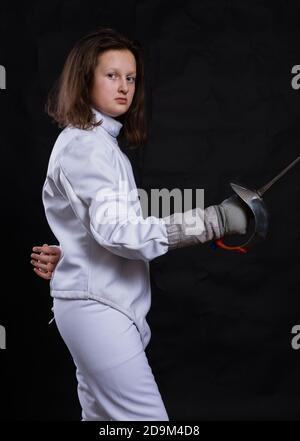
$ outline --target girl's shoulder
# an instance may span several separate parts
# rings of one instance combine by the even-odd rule
[[[49,161],[48,169],[48,173],[53,175],[61,170],[69,171],[74,169],[91,167],[95,164],[101,164],[101,167],[117,167],[116,153],[110,144],[106,141],[104,137],[100,136],[92,130],[82,130],[72,127],[67,127],[61,131],[52,150]]]
[[[112,152],[113,150],[112,145],[108,141],[104,134],[99,131],[96,131],[92,129],[86,130],[81,129],[73,127],[66,127],[59,136],[61,140],[64,145],[64,151],[67,150],[79,148],[82,146],[86,149],[99,149],[100,146],[103,151]]]
[[[103,163],[113,163],[115,162],[114,158],[115,154],[113,147],[105,138],[105,136],[99,136],[99,133],[92,130],[83,130],[71,127],[73,128],[65,128],[61,133],[60,146],[61,146],[59,155],[57,156],[60,163],[70,160],[72,157],[72,160],[76,159],[84,165],[86,158],[90,158],[90,160],[103,161]]]

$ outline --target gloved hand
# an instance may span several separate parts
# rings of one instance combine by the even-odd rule
[[[233,195],[218,205],[213,205],[208,207],[204,210],[200,208],[191,209],[184,213],[185,217],[182,218],[182,213],[175,213],[162,219],[165,221],[169,245],[169,249],[178,248],[204,243],[211,240],[215,240],[223,237],[227,234],[246,234],[251,214],[251,210],[237,195]],[[189,226],[193,223],[194,219],[198,219],[198,227],[193,229]]]
[[[251,216],[251,211],[247,204],[242,201],[237,195],[233,195],[222,202],[217,208],[221,209],[225,215],[225,234],[246,234],[247,230]]]

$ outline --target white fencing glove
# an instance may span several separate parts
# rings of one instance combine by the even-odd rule
[[[247,205],[236,195],[234,195],[224,200],[217,208],[225,211],[225,220],[226,218],[225,226],[225,230],[224,234],[230,235],[231,234],[246,234],[247,229],[249,222],[251,211]]]
[[[226,235],[235,234],[246,234],[251,215],[251,211],[247,205],[236,194],[224,200],[220,205],[213,205],[203,209],[198,207],[187,211],[183,213],[178,213],[162,218],[165,222],[166,226],[169,244],[169,249],[180,248],[195,245],[209,241],[219,239]]]

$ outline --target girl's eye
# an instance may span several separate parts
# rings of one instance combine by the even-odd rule
[[[132,83],[136,82],[135,81],[135,77],[127,77],[130,78]]]
[[[135,82],[135,77],[131,76],[130,76],[126,78],[129,80],[127,81],[131,81],[129,82],[133,83]],[[111,78],[116,77],[116,74],[114,73],[109,73],[107,76]]]

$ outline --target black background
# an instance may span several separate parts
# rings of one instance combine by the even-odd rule
[[[300,63],[300,9],[296,1],[131,1],[57,1],[19,6],[1,2],[0,35],[0,63],[6,67],[8,89],[0,91],[1,128],[2,228],[2,278],[0,322],[7,330],[7,349],[0,351],[2,420],[80,420],[80,413],[73,362],[53,322],[49,326],[51,302],[48,283],[35,275],[29,262],[32,245],[56,242],[46,222],[41,199],[41,192],[51,149],[59,131],[43,111],[47,93],[59,74],[66,56],[77,39],[98,26],[110,26],[142,42],[145,52],[149,138],[144,147],[134,151],[126,151],[133,165],[137,186],[150,192],[151,188],[205,188],[205,206],[218,203],[231,194],[230,182],[242,182],[257,189],[300,154],[299,106],[300,91],[291,87],[292,67]],[[291,348],[292,326],[300,324],[299,228],[300,192],[299,165],[265,196],[271,220],[268,238],[245,256],[215,249],[207,245],[173,251],[151,262],[152,305],[148,317],[153,336],[146,351],[171,420],[227,420],[300,419],[300,352]]]

